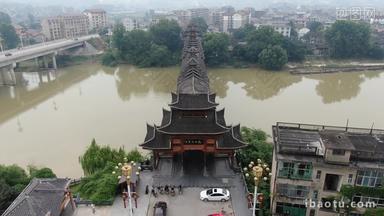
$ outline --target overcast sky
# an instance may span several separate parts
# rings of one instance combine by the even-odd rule
[[[262,0],[0,0],[0,2],[8,2],[29,3],[35,5],[56,5],[80,8],[89,7],[96,4],[120,4],[128,6],[128,7],[146,9],[167,9],[201,7],[218,7],[226,5],[231,5],[237,8],[248,7],[264,8],[277,3],[291,3],[297,5],[314,5],[321,4],[338,7],[345,6],[360,6],[382,8],[384,4],[384,0],[270,0],[266,1]]]

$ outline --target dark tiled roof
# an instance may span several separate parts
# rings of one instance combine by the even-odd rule
[[[230,132],[226,133],[221,137],[219,139],[217,148],[220,149],[237,149],[245,147],[247,144],[242,140],[240,130],[240,125],[238,125],[231,128]]]
[[[214,115],[212,115],[212,114],[207,116],[207,118],[187,118],[189,117],[180,118],[174,117],[172,120],[171,124],[167,125],[164,127],[160,127],[157,129],[165,133],[174,134],[217,134],[224,133],[230,130],[226,127],[220,125],[215,122]],[[216,112],[213,109],[212,112]]]
[[[164,126],[168,124],[169,122],[170,124],[171,118],[171,111],[169,111],[165,109],[163,109],[163,116],[161,126]]]
[[[154,129],[153,132],[154,135],[151,137],[148,136],[148,133],[143,144],[139,145],[145,149],[170,149],[171,147],[170,143],[169,136],[160,132],[156,131],[156,129]]]
[[[226,124],[225,118],[224,116],[225,110],[223,107],[223,109],[216,112],[216,115],[217,123],[223,126],[227,125]]]
[[[179,94],[175,102],[174,100],[170,105],[171,108],[187,110],[212,109],[211,108],[217,107],[215,106],[219,105],[209,99],[213,96],[211,96],[207,94]]]
[[[61,212],[61,205],[64,199],[66,189],[69,185],[70,179],[33,179],[30,183],[24,190],[8,208],[3,214],[2,216],[45,216],[48,212],[52,216],[60,216]]]
[[[209,94],[210,90],[208,77],[204,61],[204,53],[201,42],[201,38],[198,31],[196,26],[190,24],[183,35],[184,44],[182,58],[181,72],[178,79],[177,86],[177,92],[183,94]]]

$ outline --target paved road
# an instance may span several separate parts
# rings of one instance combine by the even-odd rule
[[[200,191],[204,190],[204,188],[185,188],[182,195],[171,196],[169,195],[158,195],[158,198],[151,197],[150,204],[151,208],[149,209],[148,216],[153,216],[153,210],[152,206],[154,206],[155,202],[160,201],[165,201],[168,205],[167,216],[206,216],[210,214],[222,212],[225,213],[225,216],[233,216],[234,214],[232,207],[232,201],[222,202],[204,202],[199,199],[199,195]],[[242,214],[238,216],[243,216]]]

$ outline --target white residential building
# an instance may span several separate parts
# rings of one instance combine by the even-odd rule
[[[89,26],[90,30],[95,29],[99,29],[103,28],[107,26],[107,18],[106,11],[101,9],[88,9],[83,12],[88,18],[89,22]]]

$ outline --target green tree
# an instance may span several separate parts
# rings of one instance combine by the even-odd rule
[[[239,41],[245,41],[245,40],[252,32],[256,30],[256,27],[250,24],[245,24],[244,26],[238,29],[233,30],[232,36],[234,40],[234,41],[238,42]]]
[[[19,37],[18,37],[14,28],[11,24],[0,23],[0,37],[5,41],[3,42],[2,42],[5,49],[9,49],[16,48],[19,42]]]
[[[147,56],[148,62],[147,61],[145,66],[151,66],[155,67],[157,66],[162,67],[169,66],[176,63],[175,62],[174,57],[167,47],[162,45],[152,44],[150,50],[148,58]]]
[[[261,26],[256,30],[252,31],[246,38],[247,45],[246,46],[245,59],[251,62],[257,62],[260,53],[269,46],[280,45],[281,45],[284,37],[273,29],[272,27],[266,26]]]
[[[117,65],[117,60],[112,50],[109,50],[105,52],[102,57],[101,61],[103,65],[109,66],[113,67]]]
[[[56,176],[54,172],[49,168],[45,167],[40,169],[34,166],[28,166],[30,177],[31,179],[36,178],[56,178]]]
[[[288,58],[286,50],[285,50],[279,46],[275,45],[276,46],[270,46],[263,50],[259,55],[259,59],[258,63],[264,68],[270,70],[278,70],[282,69],[284,65],[288,62]]]
[[[4,180],[6,184],[7,184],[12,187],[16,187],[21,188],[17,186],[19,185],[27,185],[29,181],[29,179],[24,169],[16,165],[12,165],[8,166],[0,165],[0,179]]]
[[[180,37],[181,32],[181,28],[175,20],[168,20],[162,19],[156,24],[151,26],[149,30],[153,38],[153,42],[157,44],[158,45],[163,45],[165,46],[172,52],[180,51],[182,45],[181,36]]]
[[[321,22],[315,21],[311,21],[313,22],[309,22],[308,27],[308,29],[312,32],[319,32],[323,30],[323,24]]]
[[[125,36],[124,38],[126,31],[124,25],[120,23],[116,24],[118,25],[115,25],[114,30],[113,28],[112,43],[113,47],[117,49],[120,53],[122,53],[124,52]]]
[[[0,179],[0,214],[2,214],[8,207],[18,195],[18,192],[7,184],[3,179]]]
[[[150,54],[152,43],[150,34],[148,32],[141,30],[132,30],[134,31],[127,32],[125,37],[124,38],[124,46],[122,55],[124,56],[123,60],[127,60],[130,63],[143,67],[150,66],[149,63],[148,58]]]
[[[368,51],[367,57],[374,59],[381,60],[384,58],[384,49],[380,47],[377,45],[372,45],[370,49]]]
[[[356,58],[365,57],[368,53],[371,46],[370,42],[371,34],[370,28],[368,24],[354,22],[352,21],[336,21],[326,32],[326,39],[330,47],[331,56],[337,58]]]
[[[201,34],[205,34],[207,32],[208,28],[208,26],[205,20],[203,19],[205,18],[199,17],[195,17],[191,19],[190,23],[191,23],[197,26],[197,27],[201,33]]]
[[[0,24],[5,24],[9,25],[11,24],[11,20],[10,16],[6,13],[0,11]]]
[[[289,27],[291,27],[291,29],[290,38],[295,40],[298,39],[298,32],[296,30],[296,26],[294,22],[293,21],[289,21]]]
[[[229,48],[230,43],[229,38],[226,34],[222,33],[206,33],[203,39],[203,43],[205,59],[206,63],[210,66],[216,66],[224,63],[228,61],[229,53],[228,46]]]
[[[116,195],[118,180],[117,175],[113,175],[112,172],[116,171],[115,167],[119,163],[126,161],[133,161],[140,162],[144,160],[143,156],[136,149],[127,153],[122,149],[112,149],[107,146],[99,146],[94,139],[91,144],[80,158],[80,162],[84,172],[86,175],[77,187],[81,197],[84,199],[90,199],[94,204],[112,203]]]
[[[246,148],[242,149],[238,152],[237,157],[244,168],[252,161],[256,162],[258,158],[271,167],[272,163],[273,151],[273,147],[272,143],[267,142],[268,135],[264,131],[246,127],[242,127],[241,132],[243,140],[248,143]],[[265,215],[269,215],[269,208],[270,186],[268,181],[266,182],[263,181],[259,183],[259,192],[263,193],[265,198],[264,203],[262,210]],[[246,178],[247,185],[249,191],[253,191],[254,187],[254,182],[253,178]]]
[[[124,161],[124,158],[127,158],[128,161],[139,161],[143,160],[143,157],[138,157],[142,154],[132,153],[127,154],[124,150],[120,148],[116,150],[111,148],[108,146],[104,146],[98,145],[94,138],[89,146],[86,151],[79,159],[83,170],[86,176],[94,174],[105,169],[109,163],[117,164],[118,163]],[[136,150],[132,151],[135,152]]]
[[[272,144],[267,142],[268,135],[263,131],[261,130],[253,129],[255,128],[242,127],[241,130],[242,137],[244,141],[248,144],[246,148],[239,151],[238,154],[238,158],[243,165],[247,165],[248,164],[252,161],[256,161],[256,159],[260,159],[266,163],[270,165],[272,164],[272,158],[273,146]]]
[[[308,50],[306,46],[302,41],[294,39],[288,38],[284,38],[282,45],[282,49],[283,47],[287,52],[288,57],[288,61],[300,62],[304,60],[305,58],[305,56],[308,52]]]

